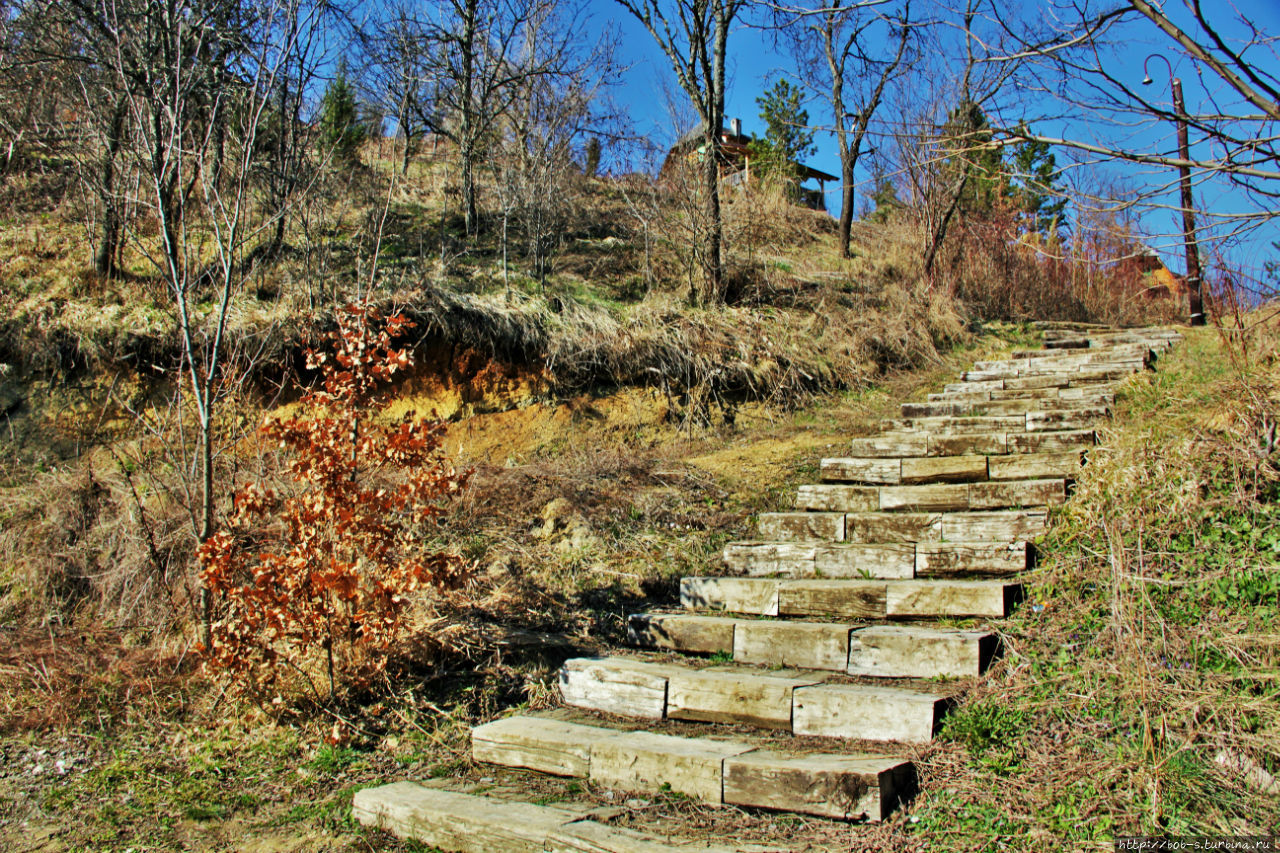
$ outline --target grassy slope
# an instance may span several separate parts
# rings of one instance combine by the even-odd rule
[[[1277,410],[1273,329],[1257,336],[1250,368],[1235,369],[1216,330],[1194,330],[1149,381],[1133,379],[1120,397],[1116,417],[1080,481],[1073,500],[1057,515],[1027,602],[1005,628],[1010,655],[947,725],[943,745],[925,763],[926,791],[902,831],[940,849],[1047,850],[1052,842],[1073,849],[1110,849],[1109,838],[1129,834],[1267,834],[1280,827],[1280,787],[1263,792],[1264,772],[1280,770],[1280,706],[1276,678],[1280,655],[1280,507],[1276,500],[1280,471],[1270,428]]]
[[[347,807],[357,787],[398,779],[439,777],[548,802],[567,799],[606,804],[603,794],[563,780],[540,780],[468,762],[466,727],[515,706],[545,707],[553,693],[553,669],[565,650],[526,654],[510,649],[494,654],[477,639],[471,653],[405,673],[381,697],[343,707],[342,745],[326,744],[336,718],[324,715],[275,723],[221,695],[219,686],[179,670],[182,648],[141,642],[136,631],[0,635],[0,716],[8,732],[0,741],[6,769],[0,780],[0,844],[30,840],[30,849],[337,850],[398,849],[350,823]],[[719,544],[748,530],[751,513],[780,505],[796,483],[814,476],[817,458],[892,413],[898,400],[922,397],[968,363],[1029,342],[1029,335],[1008,327],[923,369],[893,374],[878,386],[820,399],[800,412],[754,407],[741,411],[735,430],[650,427],[638,440],[593,417],[570,419],[564,426],[572,447],[557,443],[513,464],[481,464],[456,524],[456,535],[484,569],[473,591],[470,615],[518,628],[561,631],[619,642],[624,611],[673,601],[675,578],[714,565]],[[851,836],[843,824],[703,810],[678,799],[659,797],[629,816],[635,820],[823,844]],[[572,511],[544,535],[543,511],[560,497],[570,501]]]

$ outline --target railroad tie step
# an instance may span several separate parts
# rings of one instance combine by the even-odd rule
[[[649,732],[626,732],[611,728],[521,715],[482,725],[472,730],[472,754],[475,761],[587,779],[598,785],[633,792],[676,791],[708,805],[729,805],[800,813],[844,820],[882,820],[913,794],[915,783],[914,765],[900,757],[868,754],[787,753],[760,747],[749,741],[685,737]]]
[[[1091,429],[1046,431],[1033,433],[997,431],[977,432],[959,435],[901,430],[852,439],[850,446],[850,456],[857,458],[910,458],[985,455],[989,456],[1025,453],[1052,453],[1086,449],[1096,444],[1096,432]]]
[[[628,616],[628,640],[633,646],[686,653],[730,655],[735,663],[832,671],[858,676],[892,678],[961,678],[982,675],[998,651],[998,638],[993,632],[898,625],[862,626],[850,623],[744,619],[683,613],[641,613]]]
[[[791,543],[812,542],[876,544],[906,542],[987,542],[1002,543],[1035,538],[1047,531],[1047,513],[1043,508],[969,512],[799,512],[763,513],[757,518],[757,536],[762,541]]]
[[[987,382],[999,380],[1004,383],[1002,387],[1007,389],[1049,387],[1065,385],[1069,387],[1092,382],[1109,382],[1127,378],[1146,369],[1145,363],[1141,360],[1123,362],[1098,363],[1068,371],[1060,371],[1044,368],[1037,370],[1021,370],[1016,367],[1006,367],[983,370],[969,370],[962,374],[964,382]]]
[[[794,507],[800,511],[849,513],[864,512],[896,512],[991,510],[1017,508],[1039,508],[1059,505],[1066,500],[1067,480],[1060,478],[986,481],[967,483],[937,483],[921,485],[869,486],[824,483],[804,485],[798,489]]]
[[[1089,400],[1053,398],[1017,398],[1001,400],[977,399],[902,403],[900,409],[902,418],[939,417],[1012,417],[1033,412],[1063,412],[1074,413],[1082,410],[1101,411],[1109,415],[1109,404]]]
[[[737,853],[751,848],[708,844],[703,841],[680,843],[609,824],[570,809],[427,787],[421,784],[405,781],[357,791],[353,797],[352,816],[361,824],[449,853],[660,853]],[[898,801],[889,781],[877,791],[896,807]],[[903,769],[904,784],[909,785],[915,776]],[[871,808],[880,807],[868,791],[867,802]],[[870,779],[873,765],[868,764],[865,774]],[[894,780],[894,768],[884,771]]]
[[[764,616],[809,617],[866,620],[944,618],[1005,618],[1024,597],[1024,585],[1013,581],[977,579],[916,579],[908,580],[745,578],[694,576],[682,578],[680,590],[681,606],[687,610],[705,610]]]
[[[1013,401],[1017,400],[1054,402],[1077,401],[1087,404],[1109,406],[1115,402],[1115,383],[1106,383],[1093,386],[1014,389],[973,387],[983,383],[960,383],[943,387],[953,389],[930,393],[927,397],[928,402],[942,402],[962,400],[973,401]]]
[[[914,431],[934,432],[939,434],[962,435],[980,433],[1012,433],[1075,430],[1086,430],[1099,421],[1111,416],[1107,406],[1089,406],[1069,409],[1046,409],[1030,410],[1018,415],[999,416],[967,415],[914,416],[886,419],[883,423],[886,430],[891,432]]]
[[[1031,568],[1034,558],[1034,547],[1026,541],[992,542],[913,542],[836,543],[740,541],[728,543],[723,552],[724,565],[732,572],[753,577],[906,579],[971,575],[996,577],[1016,574]]]
[[[1077,450],[1052,453],[960,455],[925,457],[845,457],[823,458],[820,463],[820,475],[823,481],[881,485],[914,485],[951,482],[969,482],[987,480],[1019,480],[1063,478],[1074,479],[1084,460],[1083,451]]]
[[[644,662],[623,658],[580,658],[566,661],[559,674],[560,693],[566,705],[620,716],[741,725],[822,737],[915,743],[929,742],[951,703],[950,698],[933,692],[875,685],[828,683],[830,676],[815,672],[761,671],[734,666],[698,668]],[[664,707],[664,717],[655,717],[650,713],[655,704]]]

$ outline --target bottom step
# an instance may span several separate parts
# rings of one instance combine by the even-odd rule
[[[633,791],[674,790],[709,805],[732,805],[801,813],[845,820],[881,820],[912,794],[915,782],[914,767],[902,758],[860,754],[841,755],[825,754],[796,755],[756,748],[752,743],[714,738],[688,738],[642,731],[630,732],[539,717],[515,716],[479,726],[472,731],[472,755],[477,761],[561,775],[584,777],[601,786]]]
[[[360,823],[450,853],[616,853],[685,853],[700,851],[707,853],[737,853],[739,848],[731,846],[708,846],[704,843],[673,844],[656,840],[634,831],[613,827],[565,809],[428,788],[413,782],[400,782],[356,792],[353,799],[352,814]]]

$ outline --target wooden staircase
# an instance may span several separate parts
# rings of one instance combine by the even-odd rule
[[[1001,652],[998,635],[982,623],[1006,617],[1024,595],[1019,576],[1035,562],[1034,539],[1045,531],[1049,510],[1068,499],[1071,483],[1096,439],[1092,426],[1109,413],[1117,383],[1146,369],[1181,337],[1170,330],[1046,326],[1044,350],[1017,352],[1010,359],[982,362],[923,403],[907,403],[878,435],[853,439],[847,456],[821,460],[821,482],[799,487],[793,510],[761,514],[754,538],[725,547],[723,573],[682,579],[679,610],[638,613],[628,617],[629,654],[567,660],[558,677],[562,700],[579,719],[520,714],[473,730],[473,757],[477,761],[590,780],[595,785],[628,791],[674,791],[706,804],[780,810],[847,820],[882,820],[913,794],[916,776],[900,745],[928,743],[956,700],[948,680],[980,676]],[[590,843],[554,841],[584,819],[551,815],[552,827],[529,843],[456,838],[404,817],[405,801],[439,812],[446,792],[400,785],[359,792],[355,808],[360,819],[446,850],[737,850],[610,835],[606,822],[590,830]],[[830,741],[819,748],[752,736],[750,728]],[[708,724],[707,736],[680,736],[663,731],[677,721]],[[395,789],[397,806],[383,806],[380,792]],[[716,734],[715,725],[735,726],[730,738]],[[479,812],[494,803],[474,796]]]

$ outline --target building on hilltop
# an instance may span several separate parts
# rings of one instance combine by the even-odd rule
[[[728,130],[721,126],[719,155],[721,182],[726,187],[750,187],[752,179],[753,157],[750,149],[751,137],[742,133],[740,119],[731,119]],[[839,180],[835,176],[798,162],[794,164],[800,185],[797,201],[804,206],[825,212],[824,190],[826,182]],[[663,164],[660,175],[665,176],[679,163],[698,163],[705,154],[705,124],[701,124],[681,136],[670,150]],[[810,180],[817,180],[818,188],[804,187],[803,183]]]

